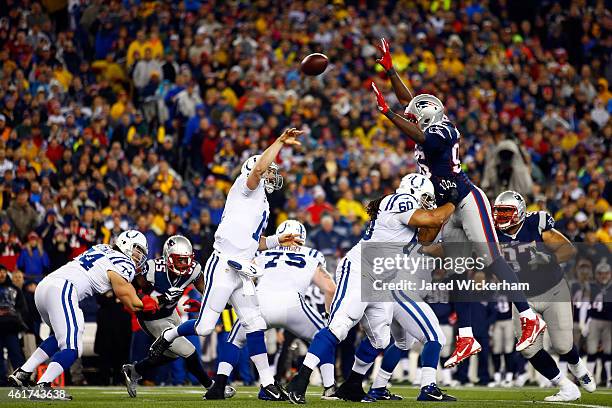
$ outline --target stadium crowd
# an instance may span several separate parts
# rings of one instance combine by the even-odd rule
[[[434,93],[444,101],[448,114],[462,132],[461,158],[465,171],[493,198],[506,188],[524,193],[532,210],[543,209],[554,215],[557,228],[575,242],[610,244],[612,231],[611,185],[612,95],[608,83],[612,79],[610,13],[603,0],[521,2],[517,7],[504,0],[431,0],[399,2],[208,1],[6,1],[0,12],[0,294],[15,286],[19,294],[13,304],[0,296],[0,347],[6,348],[13,367],[22,363],[16,334],[25,331],[37,334],[40,323],[33,301],[33,291],[42,277],[97,243],[108,243],[114,234],[131,226],[144,231],[149,243],[149,257],[159,257],[165,237],[181,232],[193,242],[197,259],[203,264],[212,250],[213,234],[222,214],[225,195],[244,158],[264,149],[288,125],[306,130],[300,151],[283,151],[278,159],[286,186],[269,197],[272,210],[268,231],[287,218],[296,218],[308,227],[310,245],[325,253],[332,273],[337,259],[359,240],[366,217],[366,202],[394,190],[402,175],[417,170],[411,142],[378,113],[369,85],[374,80],[392,102],[394,97],[384,73],[376,64],[376,43],[382,36],[390,40],[396,69],[416,92]],[[306,78],[299,70],[300,59],[312,52],[324,52],[332,64],[322,76]],[[89,320],[112,319],[125,312],[104,298],[86,308]],[[104,351],[117,337],[107,333],[95,346]],[[130,343],[129,318],[123,337]]]

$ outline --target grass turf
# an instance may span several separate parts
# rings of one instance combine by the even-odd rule
[[[238,393],[233,399],[222,401],[202,401],[202,390],[195,387],[139,387],[137,399],[129,398],[123,387],[68,387],[75,400],[68,402],[34,402],[7,398],[9,389],[1,389],[0,407],[18,408],[23,407],[36,407],[61,404],[66,404],[74,408],[100,408],[104,407],[119,408],[174,408],[193,407],[195,403],[201,406],[233,408],[260,407],[274,405],[288,406],[288,403],[276,403],[257,400],[258,389],[254,387],[238,387]],[[460,400],[456,403],[452,403],[452,407],[476,407],[480,408],[493,407],[497,408],[542,405],[557,406],[562,405],[591,408],[612,407],[612,389],[603,389],[591,394],[583,392],[581,400],[568,403],[544,403],[543,398],[554,393],[555,389],[542,389],[531,387],[525,387],[518,389],[476,387],[472,388],[460,388],[447,389],[449,394],[456,396]],[[320,401],[321,388],[317,387],[310,387],[307,396],[307,406],[313,407],[346,406],[363,406],[358,403],[349,403],[341,401]],[[417,388],[408,386],[393,386],[392,391],[404,397],[404,401],[380,402],[380,404],[409,405],[416,404]]]

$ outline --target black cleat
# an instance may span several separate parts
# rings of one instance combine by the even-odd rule
[[[173,343],[168,341],[163,337],[165,332],[171,329],[165,329],[161,334],[151,345],[149,351],[149,356],[152,360],[156,360],[160,358],[163,354],[170,346]]]
[[[321,398],[323,400],[339,400],[339,399],[336,395],[337,389],[336,384],[331,385],[333,386],[325,387],[324,389]]]
[[[444,392],[434,383],[430,384],[421,388],[419,396],[417,397],[417,401],[447,402],[458,401],[455,397],[449,395]]]
[[[20,368],[17,368],[8,378],[8,386],[17,388],[34,386],[35,384],[31,379],[32,372],[27,372]]]
[[[337,390],[334,396],[338,398],[346,401],[359,402],[372,402],[377,401],[369,396],[363,389],[361,382],[344,382]]]
[[[285,401],[289,399],[287,392],[279,383],[275,383],[267,386],[266,387],[260,386],[260,390],[258,395],[258,399],[268,401]]]
[[[220,383],[216,382],[213,382],[213,385],[209,388],[208,388],[206,393],[204,394],[203,399],[210,400],[221,400],[226,398],[225,393],[223,387]]]
[[[404,400],[402,399],[404,398],[399,395],[391,393],[386,387],[383,387],[379,388],[370,388],[368,395],[372,398],[377,401],[382,400]]]
[[[124,376],[126,387],[128,393],[131,398],[135,398],[137,395],[137,389],[138,381],[142,378],[137,372],[134,364],[124,364],[122,367],[122,372]]]

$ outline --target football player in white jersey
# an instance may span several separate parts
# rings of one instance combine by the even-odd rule
[[[81,354],[83,349],[84,318],[78,302],[89,296],[112,291],[127,309],[134,311],[151,311],[142,302],[131,283],[140,268],[144,265],[148,251],[147,241],[143,234],[134,230],[129,230],[120,234],[113,245],[96,245],[44,278],[37,287],[34,295],[36,307],[42,319],[52,329],[52,334],[42,342],[26,362],[9,377],[10,385],[19,387],[28,385],[33,371],[42,363],[51,358],[49,365],[39,380],[36,387],[42,390],[47,390],[55,379],[68,369]],[[60,393],[41,392],[33,395],[45,399],[72,399],[68,394]]]
[[[269,328],[283,328],[290,331],[301,339],[311,343],[314,336],[325,324],[320,314],[305,301],[304,296],[311,283],[318,287],[324,295],[326,310],[329,310],[336,287],[326,268],[325,258],[319,251],[305,246],[291,247],[283,247],[279,247],[259,252],[255,259],[256,264],[265,271],[263,276],[258,279],[257,294],[262,316]],[[222,399],[226,396],[225,386],[230,375],[239,358],[239,352],[246,342],[246,332],[238,319],[234,324],[227,343],[222,347],[215,384],[205,395],[205,399]],[[298,220],[286,220],[277,227],[276,234],[291,233],[298,235],[301,242],[306,241],[306,229]],[[323,398],[332,394],[334,387],[334,364],[321,365],[321,372],[325,389]]]
[[[384,196],[369,203],[367,210],[371,220],[360,242],[349,251],[339,264],[336,275],[338,288],[332,303],[328,326],[318,332],[315,336],[301,368],[288,387],[289,400],[293,403],[298,404],[305,403],[305,394],[312,370],[321,363],[333,362],[337,344],[345,339],[350,329],[360,321],[367,337],[357,349],[354,366],[350,376],[338,389],[335,395],[345,400],[360,401],[369,399],[362,387],[363,377],[372,364],[376,356],[387,347],[390,341],[390,327],[392,319],[393,302],[368,302],[362,300],[361,284],[362,273],[369,275],[370,271],[362,271],[361,246],[369,241],[380,243],[407,243],[415,241],[418,227],[438,228],[453,214],[455,206],[452,200],[457,197],[457,192],[451,188],[447,203],[440,207],[431,210],[435,199],[430,180],[419,174],[410,174],[405,176],[395,194]]]
[[[204,293],[204,278],[201,266],[194,258],[193,246],[185,236],[175,235],[168,238],[164,244],[162,257],[146,261],[142,274],[137,277],[133,283],[138,288],[143,303],[151,302],[159,307],[152,313],[137,312],[138,322],[145,332],[155,339],[166,329],[176,327],[181,324],[181,319],[176,309],[185,289],[192,283],[199,292]],[[136,389],[138,381],[146,371],[165,364],[179,357],[184,358],[187,370],[207,389],[211,387],[213,383],[204,370],[200,359],[194,345],[184,337],[178,337],[164,354],[156,360],[147,357],[140,361],[132,364],[125,364],[122,368],[126,383],[127,390],[130,397],[136,397],[137,393]],[[194,312],[199,310],[199,305],[193,305],[198,301],[191,299],[184,303],[187,312]]]
[[[253,279],[261,275],[261,271],[252,262],[257,250],[264,250],[281,246],[297,246],[300,238],[290,233],[265,237],[261,235],[266,227],[270,211],[266,194],[282,188],[282,178],[278,173],[278,166],[273,162],[283,146],[299,145],[297,138],[302,132],[292,128],[287,130],[260,155],[252,156],[243,164],[240,174],[230,189],[220,224],[215,234],[214,251],[204,267],[205,287],[199,318],[187,321],[176,328],[166,329],[151,346],[149,353],[152,358],[159,358],[169,347],[175,339],[181,336],[195,335],[206,336],[214,331],[220,314],[228,302],[232,304],[245,330],[250,356],[259,373],[263,393],[269,400],[283,400],[287,398],[285,390],[275,383],[268,359],[264,338],[264,331],[267,325],[260,313],[254,286]]]

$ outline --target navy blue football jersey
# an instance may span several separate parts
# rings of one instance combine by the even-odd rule
[[[573,313],[573,318],[574,322],[579,322],[579,313],[582,306],[584,302],[589,303],[590,301],[590,282],[582,283],[575,281],[570,286],[570,291],[572,299]]]
[[[595,319],[606,320],[612,320],[612,282],[608,282],[605,286],[598,282],[591,282],[591,304],[588,313],[588,317]]]
[[[564,274],[559,264],[555,262],[533,266],[529,265],[533,255],[533,250],[550,254],[550,250],[543,243],[542,233],[554,228],[554,220],[546,211],[528,212],[521,227],[515,235],[511,236],[498,229],[497,234],[504,257],[517,274],[521,282],[529,283],[529,290],[525,292],[527,296],[535,296],[543,293],[557,284],[562,280]]]
[[[177,306],[178,302],[182,296],[185,289],[191,284],[197,280],[202,273],[201,265],[196,261],[192,262],[191,270],[188,273],[172,277],[168,272],[166,263],[163,257],[155,259],[148,260],[143,268],[143,273],[147,281],[152,285],[153,289],[151,295],[161,299],[159,312],[153,313],[138,313],[138,318],[144,320],[155,320],[170,316]]]
[[[424,130],[425,139],[424,143],[417,145],[415,149],[415,158],[419,165],[419,172],[429,178],[430,178],[437,192],[443,191],[444,183],[455,182],[459,194],[459,198],[462,199],[470,193],[474,187],[474,185],[462,170],[459,155],[459,144],[460,134],[456,127],[450,121],[446,120],[430,126]],[[443,202],[437,202],[438,206],[444,204]]]

